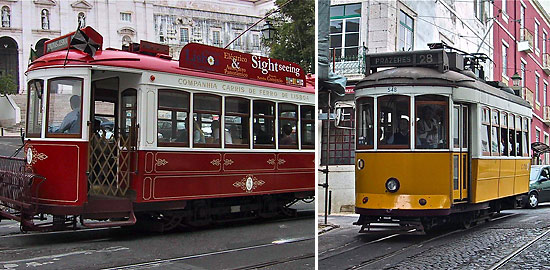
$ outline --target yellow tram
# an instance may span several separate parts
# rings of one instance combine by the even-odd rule
[[[355,225],[362,225],[361,232],[371,232],[392,229],[402,232],[421,234],[436,225],[452,221],[467,227],[481,219],[488,219],[491,213],[517,206],[529,187],[530,153],[529,149],[531,105],[512,90],[496,83],[483,83],[467,66],[476,64],[476,58],[443,49],[389,53],[366,55],[367,72],[373,72],[355,86],[356,126],[356,166],[355,177],[356,213],[361,214]]]

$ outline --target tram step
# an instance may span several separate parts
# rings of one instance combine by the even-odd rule
[[[128,213],[133,211],[133,204],[131,200],[126,198],[117,198],[109,197],[96,196],[92,197],[89,197],[88,202],[84,204],[84,213],[117,213],[124,212]]]

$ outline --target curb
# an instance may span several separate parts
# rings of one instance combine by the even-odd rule
[[[340,227],[339,225],[331,224],[324,225],[318,224],[318,235],[323,234],[327,232]],[[324,227],[319,227],[322,226]]]

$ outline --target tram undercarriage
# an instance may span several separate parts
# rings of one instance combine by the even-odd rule
[[[72,229],[78,229],[79,221],[84,227],[95,228],[130,226],[142,230],[164,232],[179,228],[189,228],[206,226],[219,223],[265,218],[271,218],[283,216],[295,216],[297,211],[289,207],[301,200],[309,202],[313,199],[313,195],[310,191],[302,193],[293,193],[210,199],[171,202],[167,203],[157,203],[153,206],[145,204],[133,204],[127,200],[120,200],[115,204],[113,199],[92,200],[83,207],[73,208],[54,208],[41,205],[25,208],[21,212],[12,207],[4,207],[0,212],[0,219],[13,219],[21,222],[21,231],[54,231]]]
[[[522,195],[517,196],[513,196],[494,201],[476,204],[470,204],[466,203],[454,205],[451,209],[437,210],[408,210],[400,211],[396,209],[381,210],[365,209],[356,208],[356,212],[361,214],[358,220],[352,224],[361,226],[359,233],[371,234],[388,233],[393,233],[415,235],[424,235],[428,233],[433,229],[447,225],[457,225],[462,228],[467,229],[471,227],[490,220],[494,214],[498,213],[502,210],[520,207],[522,202]]]

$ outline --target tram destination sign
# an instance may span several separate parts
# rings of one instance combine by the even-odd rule
[[[298,64],[266,57],[244,53],[196,43],[189,43],[180,51],[179,65],[180,67],[243,78],[294,86],[305,86],[305,75],[304,71]]]
[[[367,55],[366,58],[367,71],[375,70],[380,67],[438,67],[442,73],[443,72],[449,69],[449,61],[446,52],[441,49],[436,49],[434,50],[429,50],[405,52],[384,53]]]
[[[72,32],[63,36],[50,40],[49,40],[44,43],[44,54],[45,54],[61,50],[64,50],[68,48],[72,38],[76,32]],[[87,36],[100,46],[98,50],[101,50],[103,39],[101,35],[89,26],[81,29]]]

